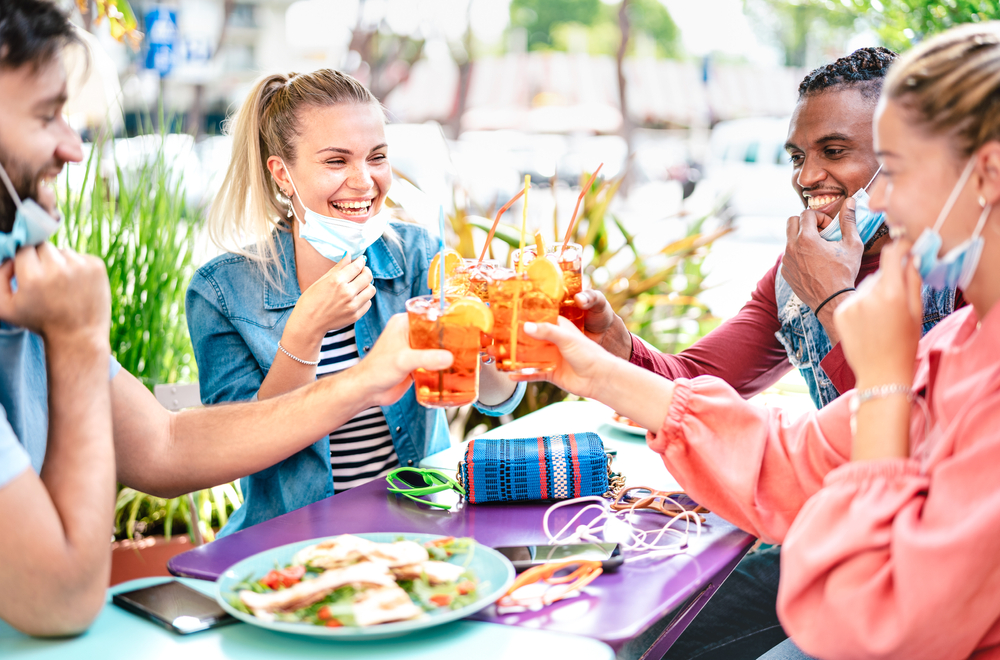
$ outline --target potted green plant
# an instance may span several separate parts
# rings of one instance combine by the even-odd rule
[[[184,314],[184,292],[195,267],[193,260],[196,230],[203,221],[203,209],[188,206],[183,191],[183,178],[161,148],[167,136],[153,133],[153,144],[158,137],[160,148],[125,166],[115,158],[114,141],[94,144],[84,165],[82,179],[65,175],[60,202],[64,222],[55,242],[102,258],[106,264],[112,295],[111,349],[118,362],[151,390],[155,384],[191,381],[198,376]],[[237,484],[228,484],[180,498],[170,499],[157,498],[120,486],[116,508],[113,578],[165,573],[165,559],[190,547],[187,539],[175,532],[187,532],[192,539],[212,541],[215,529],[225,523],[230,512],[243,501]],[[191,516],[193,506],[200,515]],[[122,570],[122,564],[135,566]]]

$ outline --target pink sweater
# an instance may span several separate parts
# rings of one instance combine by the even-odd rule
[[[953,313],[920,342],[914,389],[925,393],[931,416],[925,428],[925,416],[915,403],[911,414],[911,458],[850,462],[849,396],[843,396],[820,411],[790,420],[779,410],[750,405],[720,379],[707,376],[677,381],[672,403],[658,435],[646,437],[651,448],[662,455],[666,467],[696,501],[765,541],[783,543],[778,613],[784,627],[803,651],[826,660],[874,658],[934,659],[1000,658],[1000,307],[995,305],[978,329],[972,307]]]

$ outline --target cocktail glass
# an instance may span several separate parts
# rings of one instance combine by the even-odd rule
[[[418,403],[428,408],[441,408],[461,406],[477,401],[480,363],[481,333],[484,327],[488,330],[493,318],[488,308],[477,299],[446,297],[445,311],[441,310],[439,297],[427,295],[409,299],[406,304],[409,322],[409,342],[411,347],[417,349],[444,349],[452,353],[454,360],[449,368],[438,371],[419,369],[413,372]]]
[[[485,303],[489,304],[489,285],[492,280],[492,274],[499,264],[496,260],[463,259],[462,264],[457,267],[448,281],[449,293],[453,290],[461,290],[467,295],[475,296]],[[492,363],[493,359],[487,351],[494,341],[490,333],[484,332],[481,335],[481,349],[480,354],[486,364]]]
[[[584,320],[584,312],[579,306],[574,296],[582,291],[582,261],[583,249],[581,245],[574,243],[569,243],[563,251],[561,242],[546,247],[546,257],[558,265],[563,275],[564,297],[559,306],[559,315],[571,321],[578,329],[583,330]],[[536,258],[537,249],[533,246],[527,246],[524,250],[526,267]],[[520,258],[520,250],[516,250],[511,256],[516,270]]]
[[[493,344],[489,353],[494,357],[498,370],[509,373],[517,380],[534,380],[543,378],[544,374],[553,370],[559,358],[558,349],[551,343],[533,338],[524,333],[523,327],[525,322],[556,323],[559,313],[559,303],[562,298],[560,285],[557,297],[548,294],[552,291],[551,283],[532,278],[529,272],[519,273],[510,269],[499,268],[494,271],[489,289],[490,307],[494,317]]]

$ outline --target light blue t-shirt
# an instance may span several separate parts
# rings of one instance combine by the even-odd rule
[[[4,486],[30,466],[40,474],[46,451],[48,423],[47,380],[43,341],[39,336],[26,330],[0,321],[0,487]],[[109,366],[109,377],[113,378],[121,368],[112,356]]]

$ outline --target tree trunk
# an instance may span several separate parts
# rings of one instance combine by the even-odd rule
[[[205,133],[204,126],[204,102],[205,84],[194,84],[194,98],[191,106],[188,112],[185,132],[189,133],[197,140]]]
[[[452,139],[457,139],[461,132],[463,116],[466,110],[471,76],[473,56],[472,51],[473,43],[472,38],[471,21],[467,11],[466,21],[467,28],[463,38],[465,53],[464,60],[457,62],[459,69],[459,77],[455,103],[452,114],[448,123]],[[471,2],[468,9],[471,11]]]
[[[618,15],[621,38],[616,59],[620,106],[622,117],[620,132],[628,145],[628,156],[624,167],[622,189],[623,194],[627,190],[632,151],[632,125],[629,115],[627,99],[627,82],[624,70],[624,60],[630,36],[630,23],[628,15],[629,0],[622,0]]]

